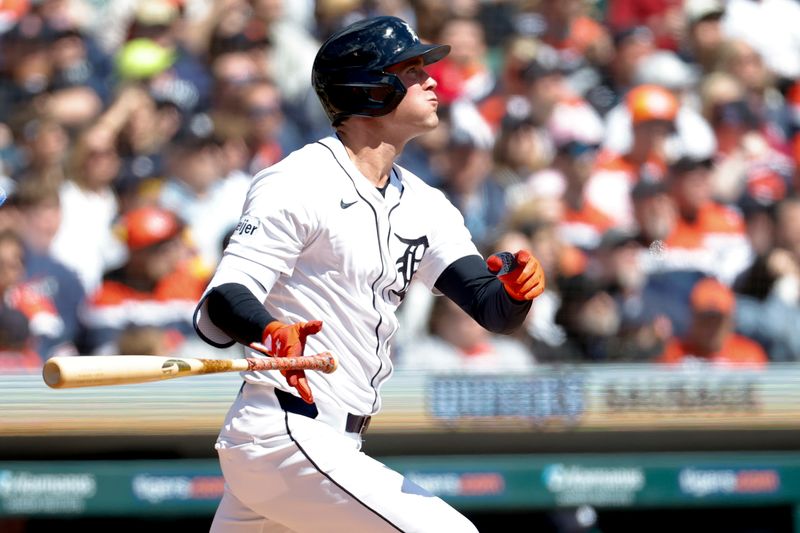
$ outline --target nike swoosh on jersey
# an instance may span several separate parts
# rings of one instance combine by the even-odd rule
[[[346,209],[358,202],[357,200],[349,203],[345,203],[344,199],[340,200],[340,206],[342,209]]]

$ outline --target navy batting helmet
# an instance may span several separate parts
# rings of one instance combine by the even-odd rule
[[[451,49],[449,45],[422,44],[416,34],[407,23],[396,17],[382,16],[357,22],[335,33],[322,45],[315,58],[312,74],[313,86],[332,124],[337,125],[346,117],[356,115],[374,117],[386,115],[396,108],[406,93],[404,85],[396,75],[386,72],[385,68],[416,57],[421,57],[426,65],[438,61],[447,55]]]

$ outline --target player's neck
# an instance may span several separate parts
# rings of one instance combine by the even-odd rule
[[[349,157],[358,170],[376,187],[382,187],[387,183],[395,159],[401,152],[402,146],[383,141],[378,141],[373,137],[362,135],[363,130],[359,130],[358,134],[353,135],[353,131],[339,131],[338,134],[344,145]]]

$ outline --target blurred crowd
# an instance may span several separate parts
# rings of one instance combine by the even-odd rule
[[[311,65],[320,43],[334,31],[362,17],[389,13],[407,20],[424,40],[451,44],[451,55],[427,69],[438,82],[441,126],[406,146],[400,163],[445,193],[458,208],[482,253],[530,248],[547,271],[547,291],[535,301],[524,329],[507,338],[486,333],[456,306],[413,284],[399,310],[403,325],[395,345],[396,367],[487,371],[535,368],[537,364],[596,362],[694,362],[755,366],[800,359],[800,7],[798,0],[137,0],[0,0],[0,211],[0,369],[37,368],[54,355],[103,354],[208,355],[213,349],[199,342],[191,326],[193,309],[237,224],[251,175],[305,144],[332,132],[310,84]]]

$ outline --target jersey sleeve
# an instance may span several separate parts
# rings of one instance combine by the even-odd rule
[[[439,190],[432,190],[428,203],[425,207],[426,216],[430,216],[430,228],[428,232],[429,247],[425,254],[415,275],[415,279],[422,281],[429,289],[434,290],[434,286],[438,278],[447,267],[460,258],[470,255],[480,255],[464,222],[463,216]]]
[[[221,347],[231,346],[235,342],[207,318],[206,297],[211,289],[226,283],[239,283],[247,288],[263,303],[276,281],[283,275],[288,276],[292,274],[297,259],[316,226],[312,212],[295,176],[268,170],[255,177],[246,198],[240,220],[235,228],[221,260],[195,311],[194,320],[195,330],[203,340],[214,346]]]

